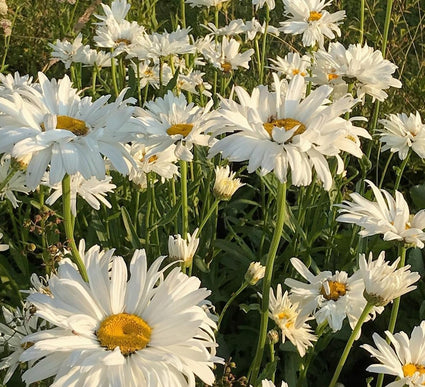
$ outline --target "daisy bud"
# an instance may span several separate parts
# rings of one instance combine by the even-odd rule
[[[168,246],[169,254],[170,259],[174,261],[183,261],[183,265],[188,268],[191,264],[199,243],[199,238],[195,237],[198,231],[198,227],[191,236],[188,232],[186,240],[182,238],[180,234],[169,236]]]
[[[263,266],[258,262],[251,262],[247,271],[244,278],[251,285],[255,285],[258,281],[264,277],[265,271],[265,266]]]
[[[277,330],[275,329],[271,329],[267,334],[269,342],[274,345],[278,343],[280,338],[279,339],[279,334]]]
[[[234,179],[235,173],[231,172],[229,166],[225,167],[216,167],[215,171],[216,173],[216,178],[213,189],[213,193],[217,199],[222,200],[228,201],[233,195],[237,189],[244,185],[244,184],[240,182],[240,179]]]

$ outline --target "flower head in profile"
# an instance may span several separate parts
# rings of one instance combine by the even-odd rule
[[[321,324],[326,321],[334,332],[342,328],[343,320],[347,317],[352,328],[354,328],[358,320],[366,305],[366,301],[363,296],[364,284],[361,277],[355,274],[349,277],[347,273],[342,271],[337,271],[334,275],[329,271],[325,271],[321,272],[317,275],[312,274],[304,264],[298,258],[292,258],[291,262],[294,267],[308,283],[303,282],[289,278],[284,281],[291,289],[290,297],[292,301],[298,303],[300,310],[300,315],[305,316],[314,313],[317,323]]]
[[[5,251],[9,249],[9,245],[7,244],[0,244],[0,252]],[[0,241],[3,237],[3,233],[0,232]]]
[[[311,64],[311,59],[306,55],[301,56],[296,52],[290,52],[283,58],[277,56],[276,60],[272,59],[268,59],[273,63],[270,68],[278,73],[284,75],[288,79],[292,79],[295,75],[299,74],[304,77],[308,75],[308,70]]]
[[[385,128],[380,130],[380,140],[383,144],[382,151],[390,150],[393,153],[398,153],[399,159],[404,160],[411,148],[420,158],[425,158],[425,125],[422,121],[419,112],[416,111],[416,115],[411,113],[408,117],[405,113],[397,114],[389,114],[387,119],[378,120]]]
[[[284,33],[296,35],[303,34],[302,40],[304,47],[310,47],[317,44],[322,48],[324,44],[324,36],[332,40],[337,36],[341,36],[341,32],[338,26],[345,17],[345,11],[340,11],[331,14],[324,8],[332,2],[323,0],[283,0],[285,9],[284,13],[290,19],[281,23],[281,29]]]
[[[320,49],[315,54],[315,62],[313,66],[313,81],[318,84],[328,84],[334,86],[335,88],[347,90],[347,84],[352,83],[358,97],[363,99],[367,93],[374,100],[384,101],[388,96],[385,90],[391,87],[400,88],[402,84],[399,80],[394,78],[392,75],[398,67],[388,60],[383,58],[382,52],[369,47],[366,42],[364,46],[357,44],[350,44],[347,50],[340,42],[334,42],[329,44],[328,50]]]
[[[84,51],[90,47],[82,45],[82,35],[83,34],[79,33],[72,43],[67,40],[61,41],[58,39],[54,44],[50,43],[47,45],[53,50],[51,54],[52,58],[57,59],[63,62],[66,69],[69,69],[73,63],[78,63],[83,62],[84,55]]]
[[[261,387],[276,387],[274,383],[271,381],[266,379],[261,381]],[[282,381],[280,387],[288,387],[288,384],[286,382]]]
[[[409,211],[408,205],[403,196],[398,190],[395,194],[395,199],[386,191],[382,189],[380,191],[370,180],[365,180],[369,185],[372,188],[376,201],[369,201],[357,193],[350,193],[351,201],[344,201],[339,206],[341,215],[338,216],[337,221],[356,224],[363,228],[358,234],[363,237],[378,234],[382,234],[385,241],[397,240],[419,248],[423,248],[425,239],[425,210],[421,210],[415,215],[411,215]]]
[[[230,199],[236,191],[239,188],[244,185],[239,178],[235,178],[235,172],[231,172],[228,165],[224,167],[216,166],[215,171],[216,177],[213,189],[214,196],[220,200],[230,200]]]
[[[227,136],[218,140],[210,149],[209,157],[220,153],[231,162],[248,161],[248,172],[253,172],[259,168],[261,176],[273,171],[280,182],[286,182],[290,171],[292,184],[299,186],[310,185],[314,170],[326,190],[331,189],[332,179],[326,156],[335,156],[338,161],[338,173],[342,173],[344,169],[343,163],[339,153],[343,150],[357,156],[361,156],[360,141],[350,141],[351,147],[346,146],[348,137],[353,138],[353,124],[339,116],[350,110],[357,101],[348,95],[331,103],[327,98],[333,90],[327,86],[320,87],[305,97],[306,85],[305,78],[298,74],[289,83],[279,80],[277,74],[274,74],[274,91],[269,91],[267,87],[262,85],[255,88],[250,96],[243,87],[235,86],[235,92],[239,102],[222,99],[220,108],[208,122],[209,126],[206,130],[216,137],[228,131]]]
[[[210,319],[202,306],[210,292],[204,288],[200,288],[200,281],[195,277],[188,277],[177,267],[165,274],[167,268],[159,269],[164,257],[157,258],[148,270],[145,250],[136,250],[130,264],[129,273],[123,257],[113,256],[114,250],[101,251],[97,245],[85,252],[85,244],[80,242],[80,253],[87,269],[89,283],[84,281],[72,263],[67,259],[62,260],[57,273],[49,279],[49,289],[52,294],[34,293],[27,298],[37,309],[36,316],[49,322],[52,328],[26,336],[24,342],[33,344],[21,356],[21,361],[32,361],[36,362],[23,374],[23,382],[30,384],[53,376],[56,385],[133,386],[139,385],[152,386],[164,384],[179,387],[195,385],[195,375],[208,385],[214,383],[214,375],[211,369],[219,359],[215,357],[214,322]]]
[[[107,208],[111,208],[111,204],[106,200],[107,193],[111,193],[116,187],[116,185],[111,183],[112,177],[107,175],[105,179],[99,180],[94,176],[87,180],[80,174],[78,173],[71,176],[71,181],[70,185],[71,191],[71,212],[75,217],[77,214],[77,195],[86,201],[93,209],[100,210],[100,203],[104,204]],[[51,205],[57,201],[62,195],[62,184],[58,183],[54,185],[49,185],[46,181],[46,185],[51,187],[54,191],[46,200],[46,204]]]
[[[182,266],[186,267],[190,266],[199,244],[199,240],[196,236],[198,232],[198,227],[191,236],[188,232],[187,234],[187,238],[183,239],[180,234],[169,236],[168,244],[169,258],[173,261],[182,261]]]
[[[391,264],[385,260],[385,253],[383,250],[375,261],[371,252],[366,262],[365,254],[361,254],[359,258],[359,273],[364,282],[365,288],[364,295],[367,301],[377,306],[385,306],[394,299],[415,289],[417,285],[412,285],[419,280],[420,276],[417,272],[410,272],[410,264],[397,269],[400,259],[399,257]]]
[[[19,170],[14,169],[11,165],[11,159],[10,155],[4,155],[0,160],[0,186],[2,187],[0,190],[0,200],[8,199],[12,203],[13,208],[17,208],[19,202],[15,195],[16,191],[17,192],[28,194],[30,190],[25,183],[26,180],[25,173]]]
[[[246,281],[251,285],[255,285],[258,281],[264,277],[265,273],[265,266],[261,265],[260,262],[251,262],[247,271],[244,276],[245,280]]]
[[[149,139],[149,145],[154,145],[149,153],[155,154],[163,151],[168,148],[173,144],[176,144],[175,151],[176,157],[180,160],[191,161],[193,157],[191,150],[194,144],[206,146],[208,144],[209,136],[202,133],[203,129],[202,123],[212,105],[212,101],[204,108],[196,106],[194,103],[188,103],[184,94],[176,96],[170,90],[163,98],[159,97],[154,100],[147,103],[142,110],[141,107],[134,112],[139,125],[140,131],[146,134]],[[144,142],[145,138],[140,141]]]
[[[287,292],[282,295],[282,289],[280,284],[278,284],[275,297],[273,289],[270,289],[269,316],[274,321],[281,331],[282,337],[282,342],[285,342],[286,338],[290,340],[296,347],[301,357],[305,355],[306,350],[314,344],[311,342],[317,341],[317,337],[313,334],[310,326],[306,322],[309,318],[306,316],[300,316],[299,305],[291,301]]]
[[[221,7],[223,3],[224,3],[229,0],[185,0],[185,4],[186,3],[192,6],[190,7],[203,7],[201,6],[210,7]]]
[[[20,365],[20,356],[28,346],[22,344],[22,338],[39,330],[43,327],[38,324],[38,318],[31,313],[33,308],[27,303],[23,305],[22,309],[18,308],[12,311],[9,310],[3,306],[2,309],[5,324],[0,323],[0,348],[7,351],[8,355],[0,361],[0,370],[7,370],[2,383],[6,385],[16,370]]]
[[[395,381],[387,385],[393,387],[422,387],[425,383],[425,320],[418,326],[414,327],[410,337],[404,332],[392,334],[388,331],[385,332],[390,344],[385,339],[374,333],[372,337],[376,347],[366,344],[361,346],[381,363],[368,366],[367,371],[394,376]]]
[[[80,97],[77,90],[72,87],[70,79],[66,76],[58,81],[54,79],[49,81],[44,74],[39,73],[39,88],[28,87],[12,95],[10,99],[0,97],[0,108],[4,113],[0,125],[0,134],[2,138],[0,153],[5,152],[26,163],[26,185],[31,189],[36,188],[48,168],[49,172],[49,184],[55,184],[61,181],[65,174],[73,175],[79,172],[86,180],[95,175],[98,179],[105,179],[105,162],[103,156],[106,156],[120,173],[127,174],[128,168],[125,159],[132,160],[121,143],[129,141],[136,135],[137,127],[131,122],[133,109],[129,104],[133,100],[125,100],[122,92],[113,103],[107,103],[110,96],[103,96],[94,102],[88,97]]]
[[[259,10],[257,9],[263,8],[265,4],[267,5],[270,10],[273,10],[275,7],[275,0],[252,0],[252,5],[254,5],[257,12]]]

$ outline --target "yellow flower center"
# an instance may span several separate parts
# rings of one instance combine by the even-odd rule
[[[322,16],[323,15],[319,12],[315,11],[311,11],[308,19],[309,22],[316,21],[320,20]]]
[[[406,378],[406,376],[410,377],[414,375],[416,373],[414,372],[419,372],[421,374],[425,374],[425,367],[422,365],[417,365],[410,363],[403,366],[402,367],[403,373]]]
[[[131,41],[127,39],[121,38],[122,39],[118,39],[114,42],[118,45],[120,44],[129,45],[131,44]]]
[[[321,294],[328,300],[330,300],[337,301],[339,297],[345,296],[346,292],[346,285],[342,283],[335,281],[327,281],[327,282],[329,286],[329,295],[327,292],[324,286],[322,284],[321,290]]]
[[[298,74],[299,74],[304,77],[305,75],[306,77],[306,73],[304,72],[300,72],[300,70],[298,69],[294,69],[293,68],[292,73],[294,76]]]
[[[150,340],[152,329],[143,319],[136,315],[123,313],[108,316],[108,317],[103,320],[96,334],[101,346],[105,347],[109,350],[113,350],[117,347],[119,347],[123,355],[128,355],[146,347]]]
[[[271,137],[272,135],[272,131],[274,127],[284,128],[287,132],[288,131],[292,129],[297,126],[299,127],[296,130],[293,135],[298,135],[304,133],[306,129],[305,125],[300,122],[300,121],[290,118],[283,118],[285,119],[281,119],[273,120],[269,122],[263,124],[264,129],[268,132]]]
[[[339,76],[337,74],[333,73],[330,73],[326,76],[328,77],[328,81],[331,81],[337,79]]]
[[[225,62],[221,64],[221,66],[222,70],[226,73],[230,72],[232,68],[232,66],[229,62]]]
[[[63,130],[67,130],[71,132],[77,136],[83,136],[87,134],[89,129],[87,127],[84,121],[78,119],[63,115],[58,115],[57,118],[57,122],[56,129]],[[45,131],[45,127],[43,123],[40,125],[43,131]]]
[[[184,136],[184,137],[188,135],[191,131],[193,127],[193,124],[176,124],[167,129],[167,134],[172,135],[180,134]]]

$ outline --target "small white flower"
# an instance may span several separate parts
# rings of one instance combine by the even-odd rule
[[[343,320],[347,317],[353,330],[358,320],[366,305],[366,301],[363,296],[364,284],[362,279],[357,273],[349,277],[347,273],[342,271],[337,271],[334,275],[329,271],[325,271],[321,272],[317,275],[312,274],[304,264],[298,258],[292,258],[291,262],[294,267],[308,283],[301,282],[290,278],[285,280],[285,284],[291,288],[291,300],[299,304],[300,311],[300,315],[305,316],[313,313],[319,325],[326,321],[334,332],[342,328]]]
[[[304,77],[308,75],[308,70],[311,64],[311,59],[306,55],[301,56],[295,52],[290,52],[283,58],[277,56],[276,60],[272,59],[269,59],[273,64],[269,67],[273,70],[277,72],[286,76],[286,78],[291,79],[296,75],[299,74]]]
[[[71,210],[73,215],[77,216],[77,194],[89,204],[93,209],[100,210],[100,203],[103,203],[107,208],[111,208],[111,204],[106,200],[105,196],[116,188],[116,185],[111,183],[112,177],[110,176],[105,176],[105,179],[99,180],[94,176],[87,180],[79,173],[71,176],[71,180],[70,184],[71,190]],[[46,180],[43,184],[48,186],[55,191],[46,199],[46,204],[51,205],[57,201],[62,195],[62,186],[61,182],[54,185],[49,185]]]
[[[300,311],[298,303],[292,303],[286,291],[283,295],[280,283],[278,284],[275,297],[273,289],[270,289],[269,316],[276,324],[280,328],[282,335],[282,343],[287,338],[295,345],[302,358],[305,354],[307,348],[313,346],[312,342],[316,341],[317,337],[312,332],[312,328],[305,322],[310,318],[299,316]]]
[[[255,285],[258,281],[264,277],[265,273],[265,266],[261,265],[260,262],[251,262],[247,271],[245,274],[245,281],[246,281],[251,285]]]
[[[415,115],[411,113],[408,117],[405,113],[399,114],[390,114],[387,119],[382,119],[378,121],[384,126],[384,129],[380,130],[380,140],[383,144],[382,151],[390,150],[393,153],[398,152],[399,157],[402,161],[406,158],[410,148],[422,158],[425,158],[425,125],[422,121],[419,112],[418,111]]]
[[[219,69],[226,73],[227,72],[238,69],[238,67],[249,68],[249,62],[254,51],[253,49],[249,49],[239,54],[240,43],[232,38],[229,39],[223,35],[222,41],[215,47],[210,45],[209,49],[204,49],[202,53],[208,61],[212,63],[214,67]]]
[[[13,192],[18,192],[28,194],[31,190],[25,185],[26,177],[24,172],[11,168],[11,159],[10,155],[4,155],[0,160],[0,186],[3,186],[0,190],[0,200],[8,199],[12,203],[13,208],[17,208],[19,202],[15,196]],[[3,182],[8,181],[5,183]]]
[[[201,7],[203,6],[208,7],[212,7],[210,6],[218,7],[220,6],[225,2],[229,0],[185,0],[185,3],[190,4],[192,8],[193,7]]]
[[[240,182],[241,179],[235,178],[235,172],[231,172],[230,168],[228,165],[224,167],[216,166],[215,171],[216,177],[213,189],[214,196],[220,200],[230,200],[230,199],[236,191],[238,189],[245,184]]]
[[[400,258],[398,258],[391,264],[385,260],[385,253],[383,250],[375,261],[371,252],[367,262],[364,254],[360,254],[359,259],[359,273],[363,279],[365,286],[365,290],[364,295],[368,301],[377,306],[384,306],[396,298],[413,290],[416,289],[416,285],[412,285],[419,280],[420,276],[417,272],[410,272],[410,264],[397,269]]]
[[[187,234],[187,238],[183,239],[180,234],[169,236],[168,244],[169,258],[174,261],[183,261],[183,266],[187,267],[190,266],[199,244],[199,240],[196,236],[198,232],[198,227],[191,236],[188,232]]]
[[[188,103],[184,94],[176,96],[169,90],[163,98],[159,97],[154,100],[147,103],[143,109],[139,108],[135,110],[135,116],[140,126],[140,130],[149,136],[148,140],[150,145],[157,145],[151,149],[150,154],[155,154],[163,151],[168,148],[173,144],[176,144],[175,151],[176,157],[180,160],[191,161],[193,157],[191,150],[194,144],[203,146],[207,146],[210,136],[201,133],[204,129],[203,123],[211,107],[213,102],[211,101],[203,108],[197,106],[193,103]]]
[[[388,60],[383,58],[381,51],[375,50],[366,44],[363,46],[350,44],[347,50],[340,42],[329,43],[328,50],[320,49],[315,53],[315,62],[313,68],[313,82],[320,84],[329,84],[340,88],[347,85],[347,82],[353,83],[358,97],[364,99],[365,94],[369,95],[375,100],[384,101],[388,96],[385,90],[391,87],[401,88],[401,82],[391,76],[398,67]]]
[[[252,0],[252,5],[254,5],[256,10],[257,10],[261,8],[266,4],[270,10],[273,10],[275,7],[275,0]]]
[[[368,367],[367,371],[395,376],[396,380],[386,386],[395,387],[422,387],[425,383],[425,320],[418,326],[414,327],[410,339],[405,332],[400,332],[393,335],[388,331],[384,332],[390,341],[390,344],[383,338],[374,332],[372,337],[375,343],[376,348],[366,344],[361,346],[366,350],[380,362],[380,364],[374,364]]]
[[[58,39],[54,44],[50,43],[48,45],[54,50],[51,54],[51,58],[57,59],[61,61],[65,64],[65,68],[68,69],[71,67],[72,63],[79,63],[83,61],[84,57],[84,51],[90,48],[82,44],[82,35],[83,34],[79,33],[72,43],[65,39],[66,40],[61,41]]]
[[[341,11],[331,14],[323,8],[328,5],[331,1],[321,0],[283,0],[286,16],[290,17],[289,21],[280,22],[282,31],[293,35],[303,34],[302,40],[304,46],[309,47],[317,44],[322,48],[324,44],[324,36],[330,39],[334,39],[336,35],[341,37],[341,32],[338,26],[342,21],[345,16],[345,11]]]
[[[261,385],[261,387],[276,387],[274,383],[272,381],[268,380],[262,380]],[[286,382],[282,381],[280,387],[288,387],[288,384]]]
[[[39,330],[46,324],[38,325],[38,318],[30,313],[32,308],[29,302],[23,305],[22,310],[18,308],[11,312],[3,306],[2,309],[5,324],[0,323],[0,347],[4,350],[7,348],[10,354],[2,359],[0,363],[0,370],[7,370],[2,383],[6,385],[20,364],[20,357],[26,348],[26,346],[22,344],[22,338]]]
[[[363,237],[378,234],[382,234],[385,241],[397,240],[419,248],[423,248],[425,239],[425,210],[421,210],[415,215],[411,215],[409,211],[408,205],[403,196],[398,190],[395,194],[395,199],[386,191],[382,189],[380,191],[370,180],[365,180],[371,188],[377,201],[370,201],[364,198],[359,193],[351,193],[350,196],[353,202],[345,201],[339,205],[341,214],[337,219],[337,221],[356,224],[363,228],[358,234]]]

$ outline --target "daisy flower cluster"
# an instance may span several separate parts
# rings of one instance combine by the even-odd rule
[[[389,102],[382,114],[381,106],[401,85],[406,66],[397,67],[384,30],[382,50],[364,23],[364,12],[353,23],[352,6],[341,9],[342,2],[327,0],[183,0],[179,2],[147,1],[110,0],[93,2],[86,10],[80,1],[57,1],[58,14],[69,17],[48,45],[52,61],[41,72],[23,75],[7,64],[12,24],[4,35],[6,48],[0,67],[0,271],[2,310],[0,325],[0,370],[3,384],[20,381],[26,385],[79,386],[283,386],[328,385],[363,383],[346,379],[341,371],[353,345],[358,343],[379,362],[363,370],[394,376],[389,386],[422,386],[425,382],[423,302],[409,292],[423,293],[422,250],[425,244],[425,183],[422,178],[425,141],[421,106],[397,114]],[[19,23],[21,9],[0,0],[0,15]],[[410,336],[394,332],[399,321],[417,324]],[[374,331],[388,323],[387,341]],[[387,5],[385,28],[390,25],[391,8]],[[346,341],[344,352],[338,357],[342,338]],[[410,297],[408,307],[400,301]]]

